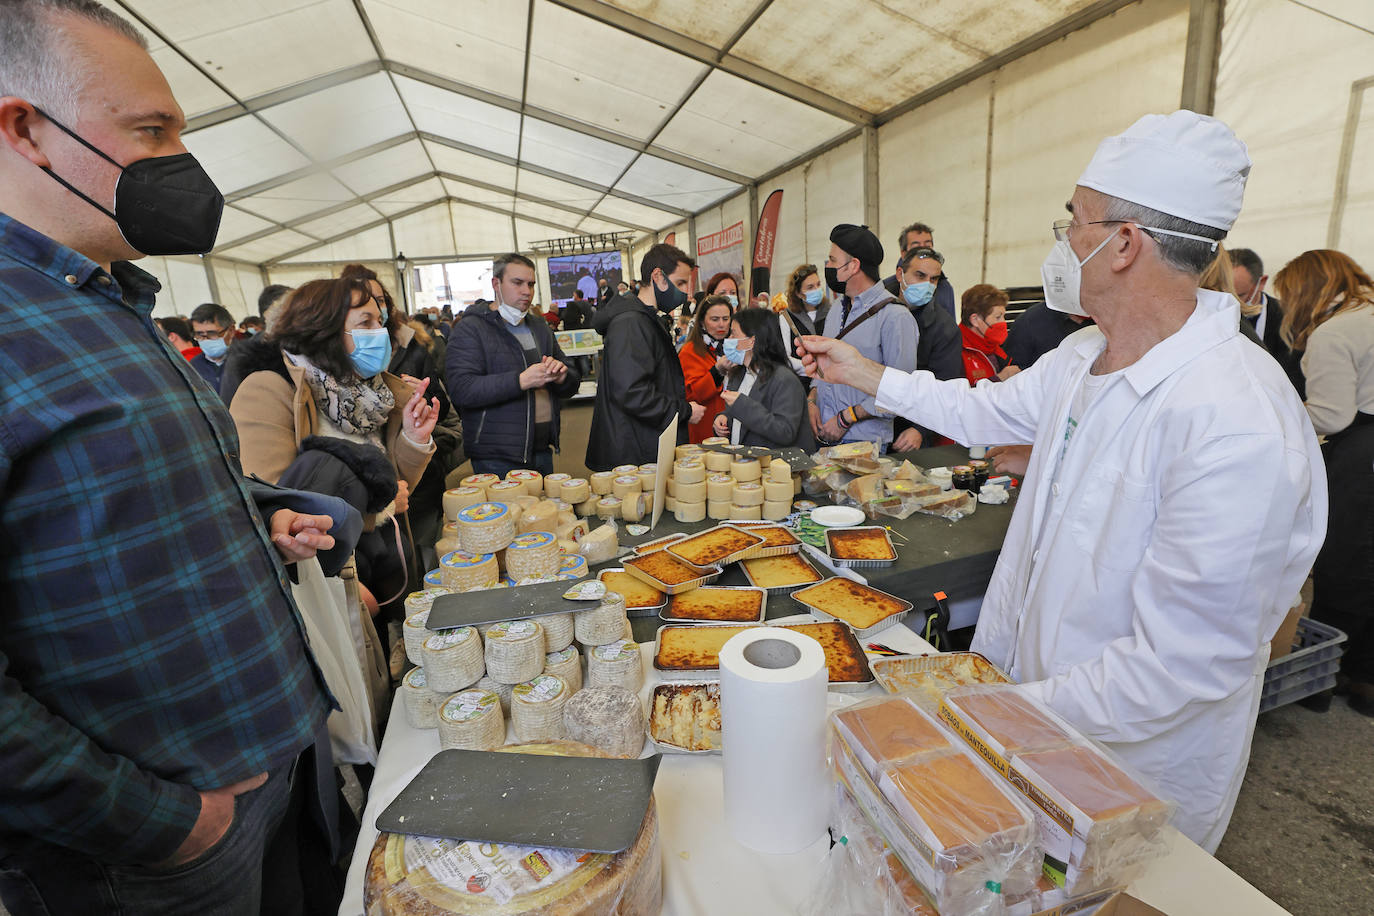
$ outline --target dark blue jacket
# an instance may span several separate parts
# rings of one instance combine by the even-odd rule
[[[218,365],[212,362],[203,353],[199,353],[189,362],[192,367],[216,392],[220,392],[222,377],[227,358]]]
[[[469,311],[454,327],[447,347],[445,374],[449,395],[462,420],[464,449],[469,458],[507,461],[527,465],[533,461],[535,392],[520,389],[519,376],[528,366],[524,350],[498,311]],[[558,447],[559,423],[559,398],[575,394],[581,382],[579,373],[570,367],[563,384],[549,387],[552,404],[551,444]],[[541,354],[568,363],[546,322],[536,315],[525,320]]]

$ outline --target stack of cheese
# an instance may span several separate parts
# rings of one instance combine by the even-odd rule
[[[491,474],[475,474],[463,479],[460,486],[446,491],[442,499],[445,521],[441,537],[436,546],[436,554],[440,556],[459,548],[472,551],[474,523],[492,530],[485,542],[491,545],[480,552],[498,553],[498,564],[505,565],[499,553],[506,545],[497,543],[507,530],[511,536],[533,532],[548,532],[554,535],[559,548],[565,553],[575,553],[578,545],[589,529],[587,523],[579,520],[573,509],[587,503],[592,490],[586,480],[553,473],[546,478],[537,471],[515,468],[502,480]],[[505,505],[509,516],[478,506]],[[462,539],[465,530],[468,536],[467,543]]]
[[[575,506],[577,514],[583,517],[597,517],[635,523],[652,517],[658,467],[652,463],[639,466],[624,465],[610,471],[593,473],[586,490],[579,486],[575,491],[564,496],[565,501]]]
[[[644,676],[639,648],[632,638],[624,595],[614,591],[607,591],[599,606],[574,613],[574,625],[576,640],[584,649],[587,667],[586,686],[619,686],[637,693],[643,683]]]
[[[741,456],[691,445],[678,447],[676,460],[667,484],[667,502],[665,508],[672,510],[679,522],[694,522],[709,518],[715,520],[762,520],[781,521],[789,515],[793,496],[799,489],[800,483],[785,461]],[[707,439],[703,445],[725,445],[724,439]]]

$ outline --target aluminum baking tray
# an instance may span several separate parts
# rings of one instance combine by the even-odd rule
[[[724,572],[720,566],[698,567],[674,557],[679,562],[701,573],[698,577],[672,585],[663,582],[636,567],[633,563],[634,557],[627,557],[624,562],[624,571],[668,595],[679,594],[715,581]]]
[[[668,603],[668,596],[660,591],[660,600],[650,605],[632,605],[627,601],[626,607],[627,617],[651,617],[659,613]],[[597,572],[597,579],[605,584],[605,577],[606,573],[619,572],[629,574],[624,568],[614,567],[608,567]],[[584,603],[583,610],[594,607],[594,604]]]
[[[739,564],[747,580],[751,586],[763,588],[771,595],[786,595],[800,588],[815,584],[825,578],[813,565],[798,553],[798,559],[813,571],[817,575],[815,580],[771,587],[759,585],[751,575],[750,566],[751,560],[743,561]]]
[[[835,566],[845,568],[872,568],[889,567],[895,564],[897,559],[897,553],[892,544],[889,531],[885,528],[880,526],[865,526],[859,527],[826,530],[826,554]],[[854,532],[873,532],[880,533],[891,554],[891,559],[873,560],[866,560],[846,559],[835,557],[832,545],[832,540],[835,536]]]
[[[703,568],[693,560],[679,552],[698,539],[706,539],[721,531],[745,536],[755,540],[743,548],[723,555],[713,560],[710,565],[725,566],[739,559],[750,550],[764,543],[766,539],[759,535],[753,534],[744,529],[731,524],[721,524],[664,547],[666,552],[688,564]]]
[[[706,618],[674,616],[678,597],[674,596],[659,612],[660,619],[668,623],[700,624],[723,623],[735,624],[756,623],[762,622],[766,616],[768,595],[767,590],[751,586],[706,586],[694,590],[689,594],[698,595],[704,592],[715,591],[744,592],[755,592],[759,594],[759,609],[757,617],[746,621],[725,621]]]
[[[742,560],[772,557],[796,553],[800,551],[803,543],[793,532],[780,523],[776,522],[749,522],[734,522],[733,525],[750,530],[773,529],[783,532],[790,543],[773,546],[764,545],[750,549],[741,554],[737,559]],[[764,534],[766,538],[770,535]]]
[[[921,656],[912,655],[889,657],[870,660],[870,667],[879,684],[889,693],[909,696],[928,712],[936,710],[945,691],[932,687],[921,687],[905,679],[925,672],[936,671],[950,672],[954,667],[969,661],[991,680],[969,680],[956,686],[970,686],[989,683],[1015,683],[1008,674],[981,654],[974,652],[953,652]]]
[[[734,628],[752,628],[764,624],[698,624],[689,626],[675,624],[660,627],[654,637],[653,668],[662,681],[671,682],[710,680],[719,676],[719,667],[691,669],[665,669],[659,666],[657,661],[662,647],[662,638],[665,631],[675,629],[699,629],[728,626]],[[851,629],[845,628],[851,642],[851,648],[867,673],[868,677],[852,682],[829,682],[828,690],[839,693],[862,693],[876,682],[866,654]],[[794,629],[797,625],[772,625],[787,629]]]
[[[869,627],[858,628],[843,618],[823,610],[807,601],[807,593],[830,581],[826,579],[819,583],[794,591],[791,596],[793,600],[804,606],[813,617],[823,621],[836,621],[847,624],[859,640],[865,640],[895,624],[900,623],[913,611],[914,605],[909,602],[867,585],[855,582],[851,583],[857,588],[877,593],[900,603],[905,609],[891,614]]]
[[[630,549],[637,555],[643,555],[660,550],[675,542],[685,539],[688,535],[685,533],[675,533],[636,545]]]
[[[706,755],[721,755],[721,749],[695,750],[689,749],[667,742],[659,741],[653,737],[653,716],[656,695],[662,690],[685,687],[717,688],[717,694],[721,683],[717,680],[700,680],[666,682],[655,685],[650,692],[648,713],[646,717],[646,733],[651,744],[662,752],[667,753],[697,756]]]

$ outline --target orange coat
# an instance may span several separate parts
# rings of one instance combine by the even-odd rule
[[[678,354],[684,377],[687,400],[705,405],[705,413],[698,423],[689,425],[689,442],[697,443],[715,435],[712,428],[715,417],[726,407],[721,397],[722,384],[717,382],[711,371],[715,366],[716,358],[699,355],[690,339],[681,346]]]

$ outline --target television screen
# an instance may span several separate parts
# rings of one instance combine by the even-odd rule
[[[594,302],[598,296],[599,281],[604,278],[613,294],[622,277],[622,260],[620,251],[603,252],[549,258],[548,265],[552,299],[560,306],[573,298],[575,290],[581,289],[585,297]]]

